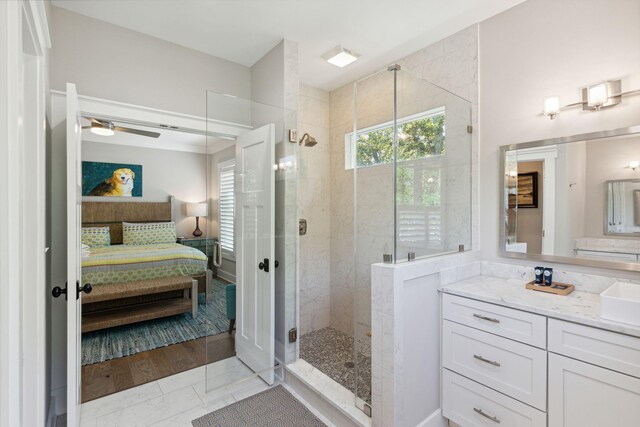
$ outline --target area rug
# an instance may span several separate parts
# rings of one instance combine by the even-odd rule
[[[192,421],[193,427],[223,427],[242,426],[269,427],[273,426],[282,427],[325,427],[327,426],[281,385],[275,387],[210,413]]]
[[[225,288],[227,283],[213,278],[211,302],[206,304],[204,294],[199,295],[198,315],[194,319],[190,313],[113,328],[82,334],[82,349],[81,354],[83,366],[131,355],[145,351],[221,333],[226,332],[229,326],[229,321],[226,316],[226,297]]]

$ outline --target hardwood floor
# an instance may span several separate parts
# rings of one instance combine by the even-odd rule
[[[235,346],[234,335],[222,333],[214,336],[205,337],[120,358],[82,367],[82,403],[86,402],[171,375],[231,357],[235,355]]]

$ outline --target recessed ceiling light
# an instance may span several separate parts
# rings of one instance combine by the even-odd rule
[[[338,46],[326,53],[321,57],[331,64],[342,68],[352,63],[358,59],[360,55],[354,52],[340,46]]]

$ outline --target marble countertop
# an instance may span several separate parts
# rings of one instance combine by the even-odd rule
[[[529,280],[499,278],[487,276],[475,276],[475,277],[443,286],[442,292],[461,296],[547,316],[553,318],[569,321],[634,336],[640,338],[640,327],[628,324],[607,320],[600,317],[600,294],[586,292],[577,290],[566,296],[555,295],[526,289],[525,285]]]

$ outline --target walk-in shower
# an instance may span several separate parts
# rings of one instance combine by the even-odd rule
[[[327,321],[301,333],[300,357],[354,393],[356,405],[369,414],[376,401],[376,391],[371,388],[371,376],[385,377],[385,366],[371,366],[371,347],[391,353],[394,349],[380,349],[380,337],[371,334],[372,319],[371,264],[385,262],[397,263],[471,248],[471,103],[393,64],[393,66],[331,93],[331,136],[330,179],[326,180],[331,199],[329,236],[330,294]],[[383,328],[393,328],[393,317],[382,319]],[[300,281],[300,295],[307,293],[305,280]]]

